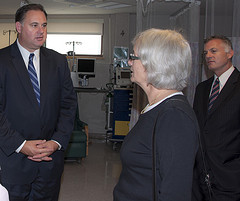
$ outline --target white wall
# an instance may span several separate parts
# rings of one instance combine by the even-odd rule
[[[102,32],[104,33],[103,44],[103,49],[104,57],[96,60],[95,71],[96,73],[94,78],[89,78],[89,83],[88,87],[105,88],[107,83],[109,82],[109,68],[111,61],[111,52],[110,43],[111,39],[110,22],[110,15],[98,15],[100,16],[92,15],[77,15],[65,17],[62,20],[60,15],[57,19],[53,16],[48,17],[50,22],[48,26],[48,30],[52,32],[56,32],[61,29],[63,32],[67,32],[73,26],[65,26],[69,21],[77,27],[76,32],[80,32],[79,29],[81,29],[81,32],[88,29],[89,31],[89,26],[92,23],[104,23]],[[105,130],[106,118],[104,102],[105,98],[105,93],[96,93],[78,92],[79,117],[83,121],[87,123],[89,127],[89,131],[90,135],[99,135],[105,134]],[[69,29],[65,29],[65,27],[69,27]],[[50,27],[52,23],[54,26]],[[90,32],[93,33],[94,29]],[[86,28],[86,23],[88,24]]]
[[[15,30],[15,24],[14,19],[0,19],[0,48],[1,48],[5,47],[9,45],[9,37],[10,39],[10,44],[11,44],[16,40],[17,34],[15,32],[16,28]],[[9,35],[9,30],[10,32],[10,38]]]

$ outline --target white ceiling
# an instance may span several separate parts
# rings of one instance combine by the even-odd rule
[[[48,14],[103,14],[126,13],[136,13],[136,0],[28,0],[29,3],[38,3],[42,4],[45,8]],[[0,15],[13,15],[20,6],[22,0],[1,0],[0,5]],[[182,8],[182,7],[188,3],[180,2],[166,2],[163,0],[158,1],[162,1],[159,10],[162,14],[166,14],[170,12],[175,12]],[[146,0],[144,0],[144,1],[146,5]],[[121,8],[115,8],[116,6]]]
[[[103,14],[126,13],[136,13],[136,4],[137,0],[0,0],[0,15],[14,15],[17,9],[19,8],[22,1],[26,1],[30,3],[39,3],[43,5],[49,15],[62,14]],[[155,0],[161,2],[159,3],[158,12],[164,15],[171,15],[181,10],[193,0]],[[216,9],[216,14],[221,14],[223,11],[225,15],[227,12],[232,13],[232,4],[233,0],[215,0]],[[205,10],[205,3],[206,1],[210,2],[214,0],[198,0],[198,2],[201,2],[201,14],[203,14]],[[144,4],[145,3],[151,0],[143,0]],[[121,8],[114,8],[119,7]]]

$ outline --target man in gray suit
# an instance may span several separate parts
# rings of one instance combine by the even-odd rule
[[[14,44],[0,50],[0,167],[1,183],[7,188],[9,195],[11,201],[34,201],[38,200],[51,201],[57,201],[60,187],[60,183],[64,162],[64,151],[67,147],[72,130],[77,107],[76,95],[74,91],[66,58],[62,55],[52,50],[42,47],[46,39],[47,31],[47,15],[43,7],[38,4],[29,4],[18,9],[15,16],[16,28],[18,33],[18,37]]]
[[[196,174],[195,181],[199,182],[200,190],[199,196],[193,200],[206,201],[210,200],[215,201],[240,201],[240,73],[232,64],[233,51],[231,42],[226,36],[212,36],[205,41],[204,52],[206,63],[208,67],[214,74],[211,78],[199,84],[196,89],[194,104],[194,110],[198,119],[201,132],[201,138],[203,154],[199,150],[199,156],[196,162],[198,173]],[[207,188],[207,183],[210,184],[210,189]],[[196,184],[192,190],[196,190],[197,185]],[[205,181],[209,178],[208,182]]]

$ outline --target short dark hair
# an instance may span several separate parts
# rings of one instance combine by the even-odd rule
[[[22,23],[25,17],[27,12],[32,10],[41,11],[45,14],[45,15],[47,19],[47,14],[44,8],[41,4],[29,4],[25,5],[21,7],[16,11],[15,18],[15,22],[18,22]]]
[[[210,36],[210,37],[205,39],[204,41],[204,45],[205,44],[210,41],[216,39],[222,40],[225,45],[226,45],[230,48],[233,49],[232,43],[230,39],[227,37],[223,35],[213,35],[215,36]]]

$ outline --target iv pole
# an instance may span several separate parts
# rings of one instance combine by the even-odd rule
[[[11,32],[17,33],[16,32],[16,30],[3,30],[3,35],[7,35],[5,34],[9,33],[9,44],[10,46],[11,38]]]
[[[73,69],[72,67],[73,72],[77,72],[75,61],[75,44],[80,45],[82,45],[82,42],[79,42],[74,41],[70,42],[66,42],[66,45],[71,45],[72,43],[73,47]]]

